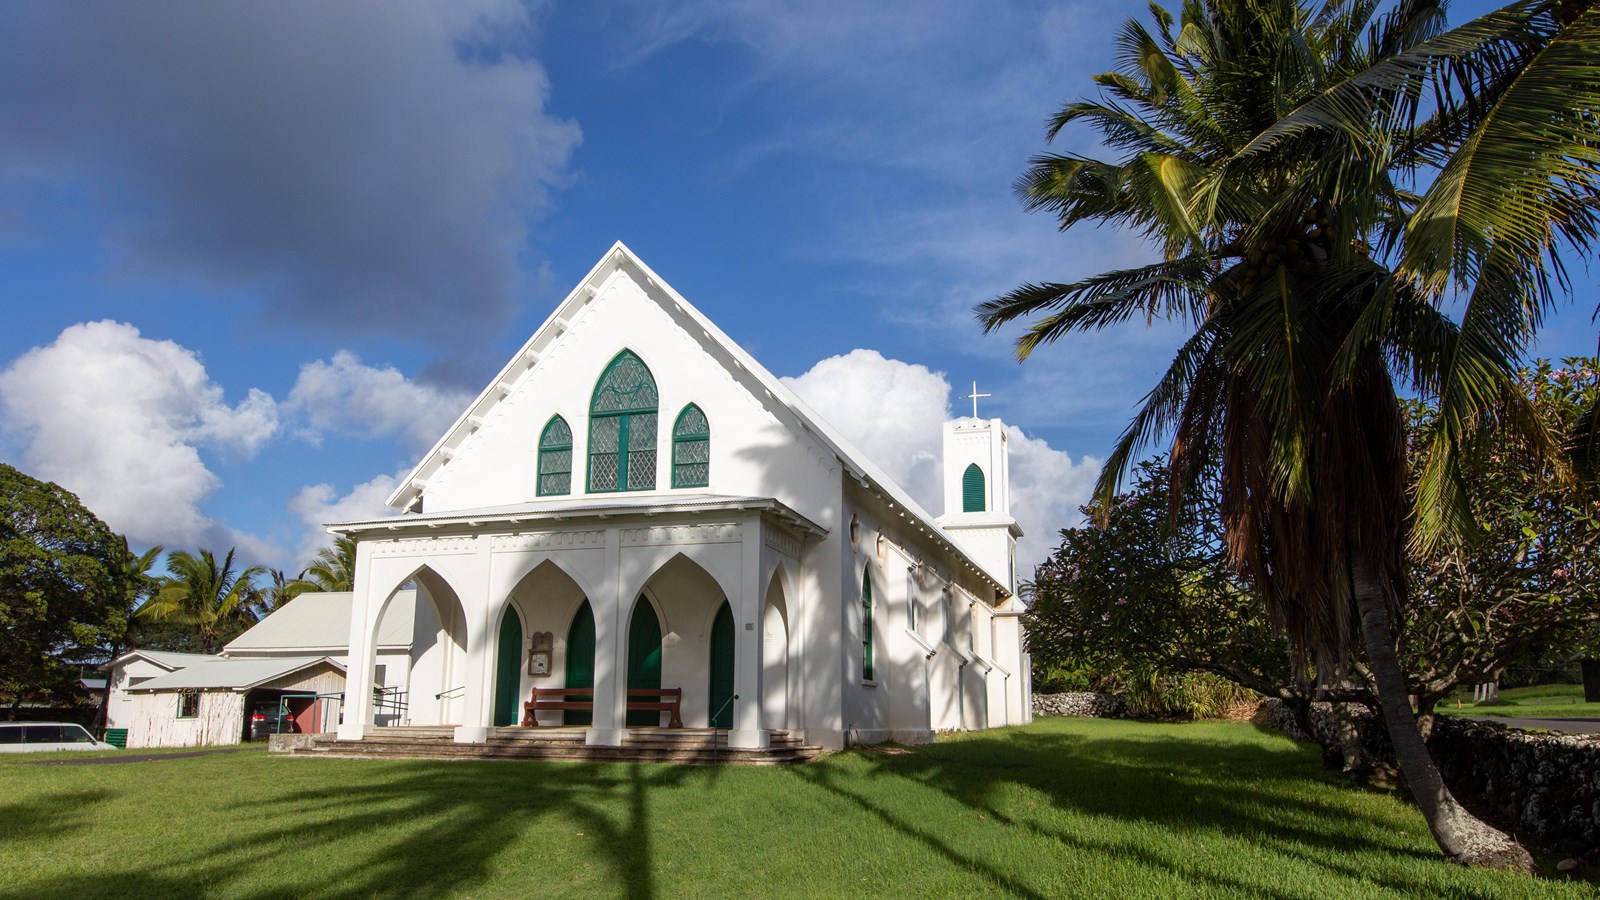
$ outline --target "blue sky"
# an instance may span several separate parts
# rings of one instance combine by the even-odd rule
[[[981,409],[1023,429],[1013,469],[1027,562],[1039,559],[1056,528],[1071,524],[1104,455],[1176,342],[1171,330],[1132,327],[1063,343],[1019,367],[1005,338],[981,336],[970,308],[1024,280],[1069,279],[1145,258],[1137,241],[1111,232],[1058,235],[1047,218],[1023,213],[1009,185],[1043,143],[1043,120],[1062,103],[1090,93],[1089,75],[1110,68],[1113,32],[1142,2],[702,2],[518,3],[476,0],[439,9],[421,1],[286,5],[155,2],[99,7],[93,17],[55,3],[6,4],[0,16],[0,276],[7,323],[0,336],[0,459],[71,488],[136,545],[239,547],[248,557],[297,572],[329,519],[372,513],[389,487],[615,239],[620,240],[882,462],[937,514],[937,427],[975,379],[992,396]],[[1577,301],[1548,329],[1542,355],[1594,352],[1595,277],[1580,268]],[[828,388],[864,376],[885,386],[875,403],[838,404]],[[1073,131],[1054,148],[1091,151],[1092,134]]]

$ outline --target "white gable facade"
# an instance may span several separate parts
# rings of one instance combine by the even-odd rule
[[[377,645],[393,596],[415,586],[418,628],[405,722],[454,726],[457,742],[483,742],[493,728],[525,724],[523,704],[535,688],[585,689],[593,711],[539,711],[526,725],[584,724],[590,745],[619,745],[631,729],[663,725],[660,713],[626,710],[630,690],[680,689],[685,726],[727,728],[732,747],[765,747],[773,729],[831,749],[856,741],[927,741],[940,731],[1020,724],[1029,719],[1028,674],[1012,574],[1016,525],[1005,513],[1004,443],[991,447],[986,482],[1000,492],[978,519],[947,511],[948,530],[622,245],[616,244],[389,498],[402,515],[329,526],[358,541],[342,740],[357,739],[379,726],[371,702]]]

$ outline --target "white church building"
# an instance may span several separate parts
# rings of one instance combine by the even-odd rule
[[[632,729],[665,725],[661,711],[628,709],[629,699],[679,689],[684,726],[727,728],[731,747],[764,748],[775,728],[824,748],[879,741],[926,742],[940,731],[1016,725],[1030,721],[1029,675],[1014,568],[1019,527],[1009,514],[1006,431],[999,420],[957,419],[944,427],[944,515],[936,518],[619,242],[594,267],[388,498],[399,515],[328,526],[358,542],[341,740],[361,739],[383,725],[373,701],[381,633],[398,597],[416,588],[415,621],[431,623],[412,650],[405,723],[453,726],[457,743],[484,743],[496,726],[584,724],[588,745],[621,746]],[[593,708],[524,710],[535,689],[565,689]]]

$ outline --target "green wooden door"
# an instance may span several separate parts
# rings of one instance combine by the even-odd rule
[[[651,603],[642,596],[638,599],[630,622],[628,648],[627,686],[631,689],[659,689],[661,685],[661,670],[662,654],[660,625]],[[626,714],[627,726],[660,726],[661,713],[654,711],[639,711]]]
[[[522,631],[520,619],[515,610],[508,606],[503,614],[498,645],[494,702],[494,726],[516,725],[518,721],[517,713],[521,687],[522,645]]]
[[[731,728],[733,719],[732,699],[734,691],[734,657],[735,625],[730,605],[724,600],[713,623],[711,634],[709,669],[710,673],[709,702],[710,728]]]
[[[594,682],[595,647],[596,641],[594,616],[589,603],[585,600],[575,615],[568,633],[566,649],[566,689],[584,688],[593,690]],[[563,719],[565,725],[589,725],[592,721],[592,712],[579,710],[566,710]]]

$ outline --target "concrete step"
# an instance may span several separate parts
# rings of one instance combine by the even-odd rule
[[[772,746],[761,749],[728,748],[726,733],[707,730],[635,730],[621,747],[590,746],[585,743],[586,731],[579,729],[542,731],[534,729],[504,728],[492,732],[485,744],[455,744],[453,729],[379,729],[360,741],[337,741],[333,735],[317,735],[310,747],[291,750],[291,754],[349,758],[506,759],[661,762],[692,764],[734,763],[783,765],[806,762],[823,752],[817,747],[807,746],[783,732],[775,733]]]

